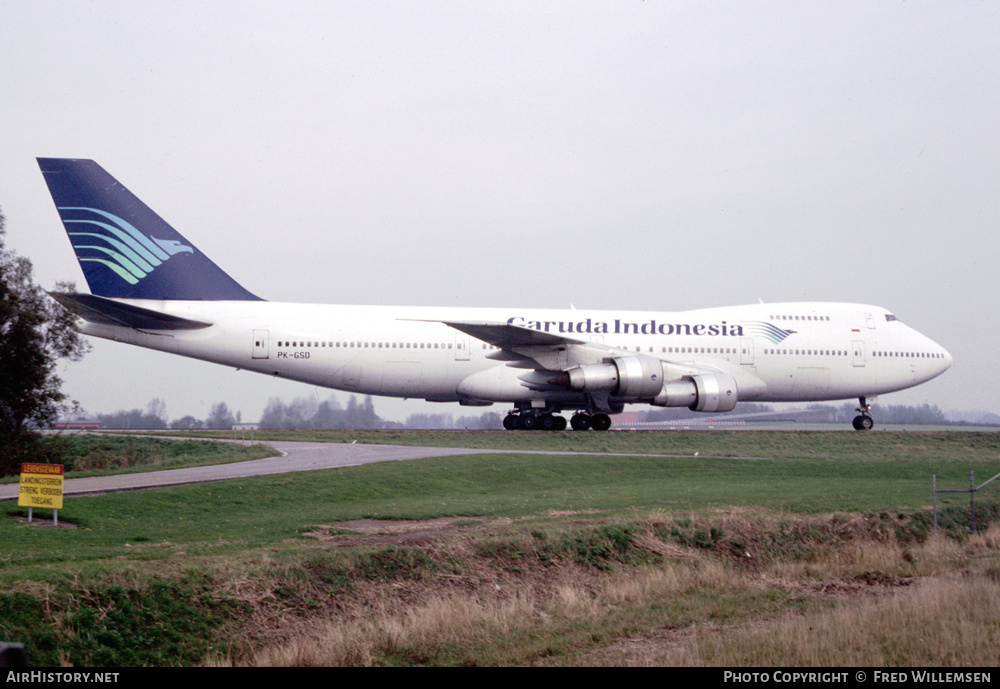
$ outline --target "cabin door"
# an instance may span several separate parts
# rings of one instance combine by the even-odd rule
[[[454,344],[455,350],[455,361],[465,361],[470,360],[470,339],[468,335],[463,333],[457,332],[455,336],[455,340]]]
[[[853,365],[856,367],[865,367],[865,343],[861,340],[856,340],[852,342],[853,350]]]
[[[252,359],[269,359],[269,330],[253,330],[253,340]]]

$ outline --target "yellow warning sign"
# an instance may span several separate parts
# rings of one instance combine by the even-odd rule
[[[63,465],[32,463],[22,463],[20,477],[19,506],[48,508],[53,509],[63,509],[63,492],[64,470]]]

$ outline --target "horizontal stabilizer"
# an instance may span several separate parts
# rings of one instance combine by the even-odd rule
[[[105,325],[122,326],[145,330],[189,330],[209,327],[213,324],[183,318],[119,302],[90,294],[49,292],[50,296],[76,315],[89,322]]]

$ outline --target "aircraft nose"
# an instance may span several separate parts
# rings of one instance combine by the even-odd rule
[[[930,362],[929,372],[931,377],[935,377],[943,373],[950,368],[953,362],[953,357],[947,350],[936,342],[923,335],[926,347],[925,351],[934,359]]]
[[[953,359],[949,352],[942,348],[941,352],[942,352],[944,360],[943,366],[943,370],[947,370],[952,365]]]
[[[937,351],[933,375],[935,376],[939,375],[949,369],[953,362],[953,357],[947,350],[936,343],[932,341],[933,349]]]

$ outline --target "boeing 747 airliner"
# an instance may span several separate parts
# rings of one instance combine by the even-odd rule
[[[316,305],[269,302],[250,293],[92,160],[44,159],[38,161],[91,293],[53,293],[53,297],[78,316],[78,329],[85,334],[349,392],[473,405],[513,404],[503,423],[507,429],[565,430],[564,410],[576,411],[569,422],[574,430],[607,430],[625,404],[639,403],[714,413],[733,410],[738,401],[799,402],[859,398],[855,429],[866,430],[874,425],[869,405],[875,396],[916,386],[945,372],[953,360],[946,350],[878,306],[836,303],[761,304],[678,312],[630,312]]]

